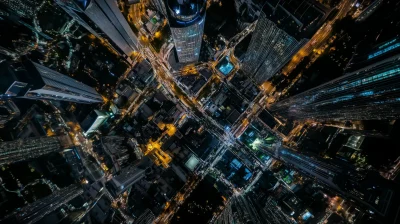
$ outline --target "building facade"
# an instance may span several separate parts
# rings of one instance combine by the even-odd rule
[[[172,34],[179,62],[184,63],[197,62],[199,59],[206,14],[206,0],[166,0],[166,4],[168,19]]]
[[[233,196],[227,204],[224,209],[214,223],[219,224],[244,223],[249,223],[260,224],[264,223],[273,224],[280,224],[284,223],[291,224],[296,223],[283,213],[281,209],[279,209],[277,203],[272,197],[268,197],[266,201],[261,201],[261,203],[255,199],[254,195],[250,194],[243,195]]]
[[[329,82],[304,92],[271,105],[270,110],[282,116],[294,119],[337,120],[384,120],[395,119],[400,118],[400,40],[394,39],[375,47],[367,53],[353,59],[345,75]]]
[[[46,67],[28,60],[23,60],[23,66],[18,69],[7,63],[0,64],[2,78],[2,82],[0,84],[0,97],[2,100],[17,97],[29,99],[48,100],[55,100],[89,104],[90,103],[99,103],[104,101],[101,95],[97,93],[95,89],[76,80]]]
[[[6,223],[19,223],[32,224],[37,222],[47,215],[55,211],[62,206],[83,193],[83,189],[76,185],[72,185],[53,192],[52,194],[27,205],[18,210],[13,214],[5,218]]]
[[[28,61],[24,64],[30,76],[34,76],[38,78],[38,79],[32,81],[33,86],[27,91],[23,98],[32,99],[36,99],[57,100],[74,102],[81,103],[98,103],[103,102],[101,95],[97,93],[95,89],[67,76],[57,72],[39,64],[32,62]]]
[[[13,141],[0,142],[0,165],[13,163],[39,157],[46,154],[53,152],[57,152],[68,148],[73,146],[73,143],[67,134],[64,136],[44,137],[34,138],[20,139]]]
[[[151,165],[149,157],[145,157],[140,160],[141,161],[136,161],[134,164],[129,167],[123,169],[120,174],[114,177],[109,181],[106,184],[106,186],[109,191],[113,197],[116,197],[127,190],[128,189],[134,184],[142,179],[146,177],[146,170],[150,168]]]
[[[84,131],[84,135],[87,135],[94,132],[98,130],[103,123],[109,118],[109,116],[105,111],[95,110],[90,113],[87,116],[82,122],[81,125],[82,130]]]
[[[134,51],[138,50],[138,41],[137,37],[133,32],[117,5],[117,1],[109,0],[88,0],[84,1],[76,0],[56,0],[57,4],[81,25],[94,35],[99,38],[107,40],[113,48],[129,62],[132,63],[130,57]]]
[[[283,1],[277,1],[267,0],[262,9],[248,49],[243,61],[242,70],[255,80],[260,85],[279,72],[280,70],[302,46],[306,44],[307,40],[325,19],[328,13],[313,3],[305,0]]]
[[[287,165],[293,167],[305,175],[315,179],[316,181],[337,192],[345,198],[357,201],[363,207],[370,210],[370,214],[375,214],[377,219],[384,223],[389,223],[394,224],[400,221],[397,215],[400,204],[398,200],[400,196],[400,192],[398,186],[383,178],[377,172],[364,170],[356,170],[355,168],[340,161],[335,161],[325,160],[315,155],[306,155],[290,149],[283,148],[279,148],[276,153],[277,158],[282,161]]]

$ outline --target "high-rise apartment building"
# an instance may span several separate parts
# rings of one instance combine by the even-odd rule
[[[68,135],[63,136],[45,137],[34,138],[20,139],[14,141],[10,141],[0,142],[0,165],[6,164],[13,163],[25,160],[39,157],[46,154],[53,152],[57,152],[61,150],[66,149],[73,146],[73,143]]]
[[[3,68],[0,73],[2,74],[2,81],[0,85],[0,97],[4,99],[7,98],[17,97],[29,99],[35,99],[54,100],[67,101],[79,103],[99,103],[103,101],[101,95],[97,93],[95,89],[67,76],[31,61],[23,61],[24,69],[16,70],[6,63],[2,63],[0,67]]]
[[[56,0],[57,4],[61,6],[70,16],[81,24],[85,28],[94,35],[99,38],[107,40],[128,62],[132,62],[130,58],[133,52],[138,49],[138,40],[131,28],[118,7],[116,0]]]
[[[400,117],[400,39],[396,38],[379,45],[375,47],[367,52],[361,54],[353,59],[345,75],[319,86],[271,105],[270,110],[282,116],[294,119],[339,120],[371,120],[396,119]]]
[[[166,8],[168,19],[172,34],[175,45],[176,50],[178,57],[178,61],[181,63],[186,63],[195,62],[199,59],[206,14],[206,0],[166,0]]]
[[[265,4],[261,11],[255,30],[248,49],[244,59],[242,69],[259,84],[267,80],[277,73],[290,59],[308,40],[307,40],[325,19],[328,13],[326,12],[315,2],[304,0],[276,1],[272,0],[266,0]]]
[[[56,191],[55,191],[50,195],[25,206],[24,208],[18,209],[12,214],[4,218],[6,219],[0,221],[6,221],[3,223],[17,223],[32,224],[37,222],[47,215],[55,211],[63,205],[67,203],[76,197],[83,193],[83,189],[77,185],[71,185],[67,187]]]

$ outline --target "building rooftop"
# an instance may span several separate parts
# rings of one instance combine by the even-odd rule
[[[305,38],[310,38],[314,33],[321,23],[325,20],[329,13],[329,10],[317,2],[316,1],[298,0],[281,1],[273,0],[267,0],[263,8],[263,11],[268,19],[272,21],[281,29],[298,40]]]

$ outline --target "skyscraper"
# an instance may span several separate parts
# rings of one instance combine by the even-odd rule
[[[138,49],[138,42],[137,38],[119,9],[116,0],[56,0],[57,4],[61,6],[68,14],[94,35],[99,38],[106,39],[128,62],[132,62],[130,58],[129,58],[133,52]]]
[[[397,38],[379,45],[373,48],[366,53],[361,54],[353,59],[348,69],[346,74],[336,79],[297,95],[281,101],[271,106],[270,110],[283,116],[295,119],[338,120],[372,120],[395,119],[400,118],[400,40]]]
[[[325,19],[328,14],[315,3],[305,0],[277,1],[267,0],[261,11],[253,36],[243,62],[243,70],[258,83],[260,84],[267,80],[278,72],[289,60],[307,41],[307,40]]]
[[[127,190],[130,187],[138,181],[142,180],[141,179],[146,177],[146,170],[151,166],[150,159],[147,157],[143,157],[142,160],[133,165],[122,170],[120,174],[114,177],[109,181],[106,184],[106,186],[113,197],[116,197]]]
[[[322,184],[334,190],[346,198],[357,201],[361,206],[370,210],[372,215],[374,212],[383,223],[389,223],[394,224],[400,221],[397,215],[400,208],[399,198],[400,194],[399,187],[387,180],[382,178],[378,173],[374,172],[356,170],[351,166],[339,161],[334,162],[321,159],[316,156],[307,155],[284,148],[278,148],[275,155],[282,161],[298,170],[302,173],[315,179]]]
[[[285,162],[289,165],[292,165],[300,171],[307,174],[309,176],[316,177],[319,181],[328,186],[336,190],[341,190],[334,182],[334,178],[339,174],[343,172],[343,169],[333,164],[328,164],[327,162],[323,162],[315,158],[295,152],[289,149],[281,148],[277,149],[278,158]]]
[[[65,136],[44,137],[34,138],[20,139],[13,141],[0,142],[0,165],[6,164],[13,163],[25,160],[38,157],[52,152],[56,152],[74,146],[69,136],[65,135]]]
[[[2,98],[19,97],[29,99],[37,99],[54,100],[67,101],[81,103],[99,103],[103,101],[102,97],[97,93],[95,89],[73,79],[39,64],[29,61],[23,61],[24,69],[20,69],[17,71],[11,67],[8,63],[2,63],[0,66],[2,69],[0,73],[2,74],[2,81],[0,84],[0,97]]]
[[[84,134],[85,135],[87,135],[94,132],[107,120],[109,116],[106,112],[98,110],[95,110],[90,113],[87,116],[82,122],[81,125],[82,130],[83,128]]]
[[[203,32],[205,20],[206,10],[206,0],[166,0],[166,4],[168,19],[172,34],[179,62],[184,63],[196,62],[199,58],[202,41]]]
[[[0,221],[5,221],[5,223],[17,223],[32,224],[37,222],[47,215],[53,212],[59,208],[66,203],[83,193],[83,189],[76,185],[71,185],[67,187],[54,192],[50,195],[25,206],[24,208],[18,209],[12,214],[7,217],[3,220]]]

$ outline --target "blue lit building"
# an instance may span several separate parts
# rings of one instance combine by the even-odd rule
[[[87,30],[97,37],[108,41],[115,50],[129,62],[131,62],[130,56],[132,55],[133,51],[137,50],[138,46],[138,42],[137,38],[119,9],[116,1],[112,0],[56,0],[56,3],[74,19]]]
[[[280,70],[302,46],[306,44],[307,38],[311,37],[316,30],[326,18],[328,14],[325,9],[320,8],[318,4],[305,0],[278,1],[272,0],[266,0],[259,18],[248,49],[243,62],[242,70],[255,80],[259,85],[279,72]]]
[[[226,76],[234,69],[234,65],[229,61],[229,57],[227,57],[222,60],[221,61],[217,66],[218,70],[224,75]]]
[[[348,67],[344,75],[336,79],[312,89],[274,104],[270,107],[271,111],[287,117],[295,119],[336,120],[371,120],[396,119],[400,117],[400,40],[396,38],[369,49],[362,53],[355,56]]]
[[[166,0],[167,15],[173,38],[175,45],[177,55],[179,63],[185,63],[196,62],[199,58],[205,21],[206,11],[206,0]]]

